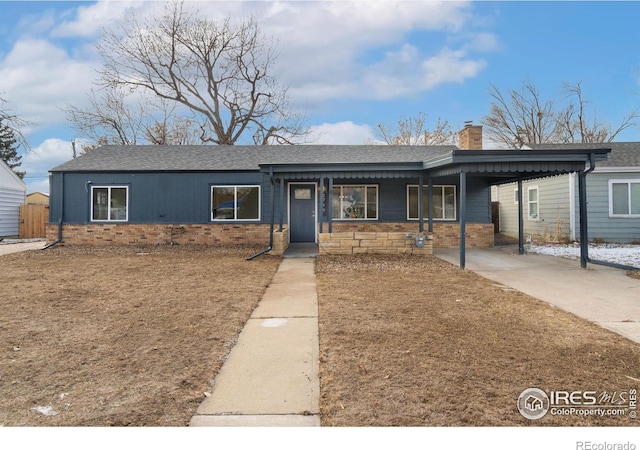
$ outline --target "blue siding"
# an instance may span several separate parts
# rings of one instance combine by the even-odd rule
[[[271,218],[265,213],[271,210],[270,193],[271,185],[266,175],[257,172],[245,173],[121,173],[115,174],[93,173],[64,173],[64,223],[85,223],[90,221],[90,204],[91,186],[106,185],[124,185],[129,187],[129,223],[209,223],[210,219],[211,186],[218,184],[248,184],[261,185],[262,209],[262,222],[268,222]],[[61,216],[60,193],[62,189],[62,174],[54,173],[51,182],[51,194],[50,221],[57,222]]]
[[[333,185],[352,184],[373,184],[378,185],[379,205],[379,222],[400,222],[407,221],[407,185],[418,185],[418,179],[413,180],[403,179],[368,179],[350,181],[336,180]],[[490,185],[477,178],[469,178],[467,182],[467,223],[491,223],[491,212]],[[457,207],[456,217],[459,217],[459,177],[447,177],[434,179],[433,185],[456,185]],[[425,220],[427,214],[425,210]]]
[[[90,223],[91,186],[106,185],[124,185],[129,187],[129,223],[210,223],[211,185],[261,185],[261,222],[269,223],[271,219],[271,184],[268,175],[258,172],[217,172],[211,173],[189,172],[128,173],[73,173],[52,173],[50,181],[51,202],[50,207],[50,222],[56,223],[61,217],[61,209],[64,202],[64,223]],[[335,184],[378,184],[379,206],[379,222],[403,222],[407,220],[406,199],[407,185],[419,183],[417,179],[360,179],[356,180],[335,180]],[[490,187],[479,178],[468,178],[467,221],[471,223],[491,223]],[[434,184],[459,185],[457,177],[434,179]],[[279,184],[275,183],[275,199],[276,207],[275,222],[279,222],[279,207],[280,199]],[[285,194],[285,206],[288,199]],[[64,197],[61,195],[64,186]],[[460,194],[457,187],[458,200]]]
[[[467,223],[491,223],[491,204],[490,185],[485,181],[480,178],[468,177],[467,182]]]

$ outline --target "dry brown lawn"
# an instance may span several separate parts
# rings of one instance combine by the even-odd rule
[[[515,405],[522,390],[535,387],[545,390],[592,390],[613,393],[640,387],[640,345],[517,291],[506,289],[469,271],[464,271],[436,258],[377,256],[348,257],[322,256],[317,259],[320,324],[321,413],[324,426],[632,426],[640,423],[627,417],[606,417],[546,416],[534,422],[521,416]]]
[[[162,246],[145,248],[127,247],[98,248],[64,247],[0,256],[1,291],[0,298],[0,426],[182,426],[187,425],[240,331],[272,278],[281,259],[267,256],[251,263],[244,259],[259,249],[252,248],[218,249],[201,247]]]
[[[185,246],[87,248],[58,246],[47,250],[0,256],[0,311],[0,426],[186,426],[280,263],[279,257],[262,256],[253,262],[244,260],[257,248],[222,249]],[[526,388],[622,391],[639,385],[627,377],[640,378],[640,346],[516,291],[505,290],[480,277],[434,258],[376,256],[348,257],[318,257],[317,262],[320,320],[321,419],[324,426],[584,425],[635,425],[627,418],[593,419],[547,417],[532,423],[516,411],[517,396]]]

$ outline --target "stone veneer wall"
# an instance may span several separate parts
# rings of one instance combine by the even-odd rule
[[[434,232],[429,236],[426,222],[424,234],[427,238],[424,249],[417,249],[413,243],[413,239],[418,233],[418,224],[413,222],[409,223],[385,223],[367,222],[363,223],[345,222],[333,222],[332,227],[332,233],[328,233],[328,224],[323,224],[323,232],[319,236],[319,246],[320,253],[346,254],[365,253],[399,253],[432,254],[433,248],[450,248],[459,247],[460,223],[434,223]],[[489,248],[494,246],[494,233],[493,224],[487,224],[467,223],[466,228],[466,248]],[[412,240],[405,238],[408,233],[412,233]]]
[[[365,253],[374,254],[401,254],[432,255],[432,242],[426,233],[424,247],[420,248],[416,248],[414,239],[416,233],[412,233],[410,239],[405,236],[410,232],[366,231],[335,231],[331,233],[319,233],[319,254],[361,254]]]
[[[290,243],[290,236],[289,231],[287,227],[283,227],[283,231],[281,232],[274,230],[273,241],[273,247],[270,253],[274,255],[279,256],[283,255],[288,248]]]

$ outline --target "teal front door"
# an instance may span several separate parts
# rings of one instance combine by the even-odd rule
[[[299,184],[290,184],[290,197],[289,202],[290,208],[289,215],[290,241],[294,243],[315,242],[316,238],[316,188],[315,184]]]

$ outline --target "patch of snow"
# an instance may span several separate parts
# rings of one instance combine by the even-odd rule
[[[608,244],[589,244],[588,254],[591,259],[609,262],[640,268],[640,245]],[[574,243],[570,244],[548,244],[544,245],[532,244],[525,246],[528,252],[548,255],[573,259],[578,259],[580,256],[580,247],[579,243]]]
[[[52,406],[37,406],[31,409],[43,415],[48,416],[53,416],[57,414],[58,414],[53,408]]]

